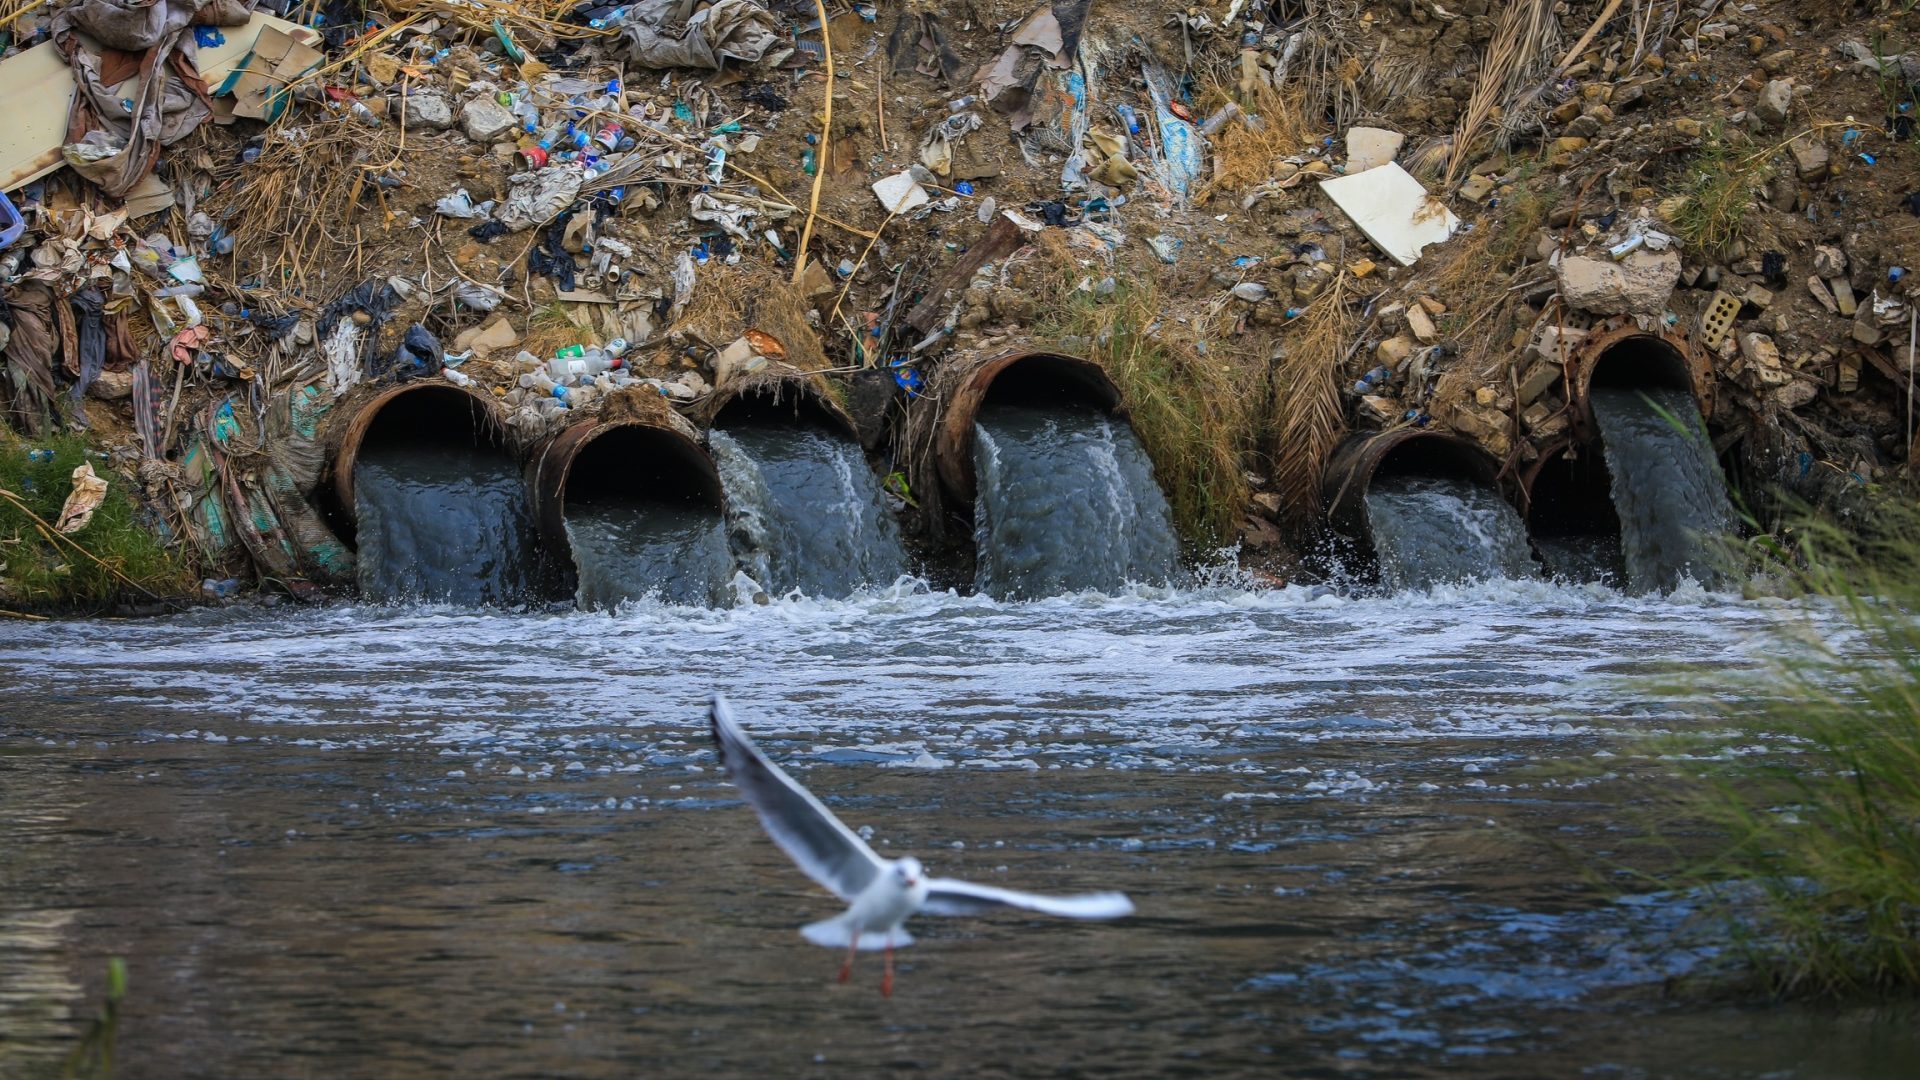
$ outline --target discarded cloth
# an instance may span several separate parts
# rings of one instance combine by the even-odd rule
[[[6,305],[11,314],[12,328],[4,354],[9,381],[12,412],[16,422],[29,434],[40,435],[50,430],[57,391],[53,370],[55,344],[53,310],[55,299],[47,285],[36,283],[23,283],[6,296]]]
[[[114,197],[123,197],[151,171],[161,149],[195,130],[211,113],[208,91],[196,68],[196,50],[189,22],[215,26],[242,26],[249,20],[251,4],[244,0],[215,0],[204,5],[197,0],[82,0],[56,13],[49,27],[53,41],[73,71],[77,89],[71,107],[66,144],[81,144],[89,132],[104,131],[125,147],[117,154],[77,164],[76,168]],[[138,80],[130,110],[114,85],[129,75]],[[109,50],[101,55],[88,52],[81,45],[78,34],[90,36]],[[134,54],[138,67],[128,68],[128,57],[119,54]]]
[[[729,58],[747,64],[775,67],[793,53],[773,14],[755,0],[719,0],[696,12],[694,0],[643,0],[628,6],[619,26],[630,64],[651,68],[696,68],[720,71]]]

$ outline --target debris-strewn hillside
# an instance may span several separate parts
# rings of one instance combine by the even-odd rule
[[[140,491],[150,526],[210,578],[327,582],[330,537],[313,503],[326,427],[372,383],[441,378],[493,396],[518,444],[529,447],[635,384],[695,416],[716,387],[784,362],[847,406],[889,475],[928,476],[904,410],[948,365],[1014,348],[1045,348],[1100,360],[1119,383],[1188,535],[1285,572],[1316,541],[1324,461],[1350,430],[1420,424],[1463,433],[1499,458],[1513,487],[1582,425],[1566,377],[1582,378],[1585,345],[1628,327],[1668,335],[1685,358],[1731,476],[1752,497],[1776,488],[1854,509],[1908,468],[1920,198],[1914,142],[1920,19],[1895,2],[1407,2],[1211,0],[1203,3],[650,0],[618,7],[408,0],[301,5],[0,1],[0,77],[15,130],[0,141],[0,185],[23,220],[0,257],[8,455],[84,429],[112,486]],[[0,505],[0,599],[30,605],[61,597],[62,545]],[[1352,215],[1364,204],[1399,215],[1366,233]]]

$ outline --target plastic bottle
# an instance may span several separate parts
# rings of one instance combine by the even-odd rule
[[[589,26],[595,30],[605,29],[621,20],[626,14],[628,9],[625,5],[613,9],[601,17],[590,19]]]
[[[1116,113],[1125,124],[1130,135],[1138,136],[1141,129],[1140,122],[1135,112],[1129,105],[1119,104],[1114,107]]]

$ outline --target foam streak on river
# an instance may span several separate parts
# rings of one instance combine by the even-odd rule
[[[1019,605],[903,587],[845,602],[523,615],[436,608],[207,611],[160,621],[8,625],[0,651],[0,1076],[55,1069],[98,1001],[107,956],[126,956],[132,976],[119,1050],[126,1076],[863,1076],[918,1071],[937,1076],[1431,1075],[1473,1065],[1510,1075],[1893,1075],[1920,1050],[1913,1015],[1722,1005],[1663,993],[1665,981],[1719,963],[1714,929],[1687,898],[1609,895],[1562,850],[1607,851],[1628,823],[1621,783],[1541,768],[1545,762],[1607,760],[1623,735],[1665,729],[1676,717],[1655,695],[1618,681],[1670,662],[1725,668],[1754,663],[1777,607],[1687,591],[1651,599],[1536,583],[1357,600],[1232,589],[1075,596]],[[1125,889],[1142,914],[1114,925],[1065,924],[1021,917],[917,921],[894,999],[879,996],[875,966],[835,984],[836,956],[803,943],[795,927],[835,908],[779,855],[715,771],[700,706],[714,688],[730,692],[744,721],[855,827],[873,826],[883,854],[919,853],[933,872],[1038,889]]]

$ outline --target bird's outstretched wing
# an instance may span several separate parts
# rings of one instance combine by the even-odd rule
[[[883,871],[884,863],[867,845],[799,783],[765,757],[734,719],[724,697],[715,693],[710,706],[711,727],[725,772],[758,814],[768,834],[810,878],[849,902],[860,893]]]
[[[937,915],[972,915],[1007,906],[1060,917],[1094,920],[1120,918],[1134,913],[1134,905],[1126,895],[1114,891],[1066,896],[1050,896],[1031,894],[952,879],[929,879],[927,897],[920,910],[925,913]]]

